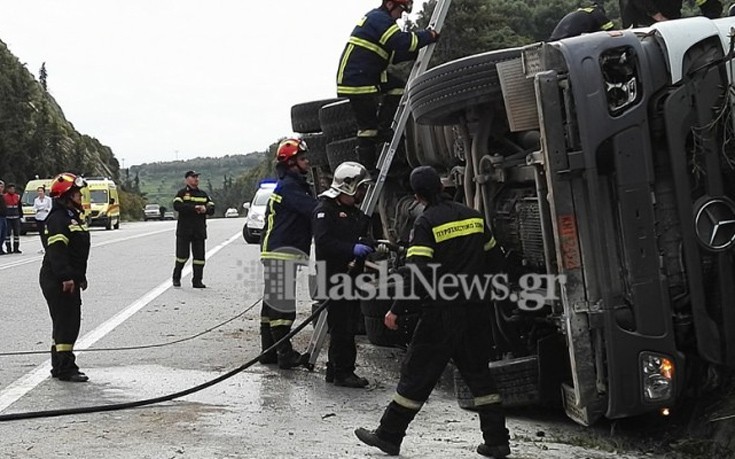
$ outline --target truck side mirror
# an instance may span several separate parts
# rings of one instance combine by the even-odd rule
[[[247,202],[242,204],[244,205],[242,206],[245,210],[249,210],[250,208],[250,204],[251,203]]]

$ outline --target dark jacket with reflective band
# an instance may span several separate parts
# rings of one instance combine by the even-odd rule
[[[326,261],[327,274],[330,278],[334,274],[348,272],[350,262],[354,260],[353,248],[361,236],[365,235],[370,220],[358,207],[342,206],[333,198],[321,197],[318,204],[313,213],[313,223],[316,259]]]
[[[436,278],[440,279],[444,274],[463,275],[467,277],[467,282],[471,283],[472,278],[497,273],[502,267],[502,252],[480,214],[467,206],[448,200],[442,200],[437,204],[428,206],[425,210],[415,221],[410,240],[406,260],[406,265],[415,264],[430,283],[434,277],[434,271],[430,265],[436,263]],[[428,298],[428,293],[420,282],[414,279],[413,286],[415,294],[424,298],[418,305],[415,301],[400,301],[395,303],[391,309],[397,315],[418,306],[433,307],[474,304],[481,305],[489,303],[490,282],[480,277],[481,284],[487,285],[487,295],[482,296],[476,289],[472,295],[467,296],[461,287],[444,289],[449,294],[458,294],[454,300],[445,300],[441,298]]]
[[[317,200],[312,196],[311,189],[304,175],[287,171],[284,176],[278,181],[269,199],[265,214],[265,225],[261,242],[261,259],[303,258],[294,253],[291,257],[280,249],[289,248],[296,248],[308,257],[310,250],[312,235],[311,219],[312,213],[317,204]]]
[[[386,8],[380,7],[371,11],[361,19],[353,31],[340,58],[337,77],[337,93],[341,96],[376,93],[380,91],[379,84],[387,82],[387,75],[385,71],[390,63],[396,63],[415,59],[419,49],[431,43],[432,39],[431,33],[426,30],[411,32],[402,32]]]
[[[589,7],[591,8],[580,8],[564,16],[556,26],[549,39],[551,41],[580,35],[584,33],[590,33],[605,30],[609,30],[613,28],[613,24],[607,17],[603,11],[599,8]]]
[[[73,279],[77,284],[86,281],[87,262],[90,250],[90,236],[86,225],[79,211],[67,208],[54,199],[53,207],[46,220],[47,247],[42,264],[40,275],[42,280],[62,282]]]
[[[197,188],[192,188],[187,186],[179,191],[173,201],[174,208],[178,213],[176,236],[187,237],[198,239],[206,239],[207,235],[206,230],[206,217],[214,214],[215,208],[214,202],[212,202],[206,192]],[[205,205],[207,209],[207,213],[198,213],[194,210],[196,205]]]

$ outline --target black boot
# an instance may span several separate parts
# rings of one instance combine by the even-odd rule
[[[277,352],[274,350],[264,354],[262,352],[271,347],[275,342],[272,336],[270,324],[267,322],[263,322],[260,327],[261,343],[261,355],[258,361],[262,364],[273,364],[277,363]]]
[[[203,272],[204,266],[199,264],[194,264],[192,268],[193,272],[192,284],[193,288],[206,288],[202,281],[203,277]]]
[[[400,451],[400,446],[408,426],[418,412],[418,410],[413,410],[400,405],[393,400],[386,409],[381,419],[379,427],[374,431],[369,431],[365,429],[357,429],[355,433],[361,441],[371,446],[375,446],[390,455],[398,455]]]
[[[477,449],[478,454],[488,457],[499,459],[504,458],[510,454],[509,441],[509,432],[506,427],[506,423],[504,411],[500,404],[479,405],[477,409],[480,419],[480,424],[483,437],[484,443],[479,445]]]
[[[13,244],[13,253],[17,253],[18,254],[22,253],[19,247],[20,242],[18,241],[14,241]]]
[[[343,378],[334,377],[334,385],[337,386],[353,388],[362,388],[366,387],[369,383],[367,379],[358,376],[354,373],[353,373]]]
[[[376,139],[375,137],[358,137],[358,145],[356,150],[357,156],[357,161],[365,167],[371,174],[376,170],[377,164]]]
[[[56,346],[52,344],[51,349],[51,363],[52,367],[51,372],[51,376],[55,378],[58,377],[59,373],[59,361],[58,354],[56,350]]]
[[[277,354],[278,366],[282,369],[290,369],[298,366],[302,364],[301,354],[293,349],[290,340],[287,340],[278,347]],[[281,326],[271,327],[271,331],[272,339],[277,342],[287,335],[290,331],[290,326],[282,325]]]
[[[177,261],[175,265],[175,266],[172,277],[172,283],[174,287],[181,287],[181,281],[182,271],[185,264]]]
[[[72,351],[65,351],[61,352],[57,351],[56,353],[59,363],[57,376],[60,381],[75,382],[86,382],[90,379],[85,374],[79,371],[79,367],[75,364],[75,357]]]

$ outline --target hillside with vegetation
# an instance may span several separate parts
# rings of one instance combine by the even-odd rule
[[[200,173],[200,187],[209,194],[216,205],[215,216],[222,216],[227,208],[233,207],[241,211],[243,203],[249,202],[257,188],[257,184],[261,179],[273,176],[273,159],[277,143],[273,143],[267,151],[238,155],[230,155],[215,158],[203,157],[187,160],[150,163],[133,166],[124,171],[125,182],[131,183],[131,187],[143,195],[147,203],[156,203],[171,210],[173,197],[184,185],[184,173],[189,170],[194,170]]]

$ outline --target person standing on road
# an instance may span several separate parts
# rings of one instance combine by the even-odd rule
[[[306,180],[310,165],[308,158],[308,145],[302,140],[295,137],[281,141],[276,152],[276,171],[279,178],[269,199],[265,214],[266,223],[261,242],[261,259],[264,269],[264,292],[262,305],[260,330],[262,350],[265,351],[288,334],[296,317],[295,284],[298,264],[304,263],[310,251],[312,237],[311,214],[317,203]],[[277,352],[272,352],[262,355],[259,363],[268,364],[278,363],[279,368],[288,369],[301,365],[301,354],[294,350],[290,341],[286,340],[278,347]]]
[[[207,288],[203,281],[203,272],[205,264],[205,241],[207,237],[206,226],[206,217],[214,214],[215,206],[206,193],[199,188],[199,173],[189,169],[185,174],[185,187],[179,191],[173,201],[174,208],[178,213],[178,218],[176,232],[176,259],[172,279],[173,287],[181,287],[181,278],[183,267],[188,260],[191,250],[193,270],[192,284],[193,288]]]
[[[328,292],[336,291],[351,294],[345,286],[337,286],[334,282],[337,274],[349,272],[356,261],[360,264],[373,250],[372,246],[360,243],[360,237],[366,233],[370,220],[358,207],[365,195],[368,186],[372,181],[367,169],[361,164],[354,162],[344,162],[336,168],[331,186],[320,195],[320,200],[313,214],[313,223],[316,259],[325,263],[326,273],[316,273],[320,276],[326,275]],[[326,380],[338,386],[361,388],[368,385],[368,380],[355,374],[356,351],[355,336],[360,313],[360,303],[358,299],[329,297],[327,321],[330,338],[329,342]]]
[[[378,141],[385,142],[392,139],[391,123],[405,88],[405,82],[387,71],[388,65],[415,59],[420,48],[437,41],[439,35],[436,31],[427,29],[413,32],[403,32],[395,22],[405,13],[410,13],[413,4],[413,0],[383,0],[381,6],[370,11],[360,20],[352,32],[339,61],[337,77],[337,96],[348,97],[357,122],[358,154],[357,159],[371,171],[376,167],[377,157],[376,146]]]
[[[81,290],[86,290],[88,285],[86,276],[87,264],[90,248],[90,236],[83,217],[81,190],[87,184],[82,178],[70,173],[62,173],[53,180],[50,193],[54,200],[53,207],[46,220],[48,246],[44,256],[39,278],[42,291],[48,305],[52,321],[52,331],[53,343],[51,347],[52,376],[62,381],[85,382],[89,379],[84,373],[80,372],[75,360],[73,348],[79,334],[81,317]]]
[[[550,36],[549,41],[553,41],[576,36],[586,33],[591,33],[599,31],[604,31],[612,29],[614,25],[608,18],[604,9],[601,5],[593,4],[592,6],[578,9],[564,16],[558,23]]]
[[[22,253],[19,247],[20,243],[21,222],[23,217],[21,197],[15,191],[15,184],[9,183],[6,188],[6,192],[3,197],[6,205],[6,218],[7,226],[5,238],[6,250],[7,253]],[[12,234],[12,252],[11,249],[11,232]]]
[[[358,429],[354,432],[360,440],[391,455],[397,455],[408,426],[428,398],[450,359],[452,359],[472,392],[484,440],[476,449],[479,454],[490,457],[504,458],[510,454],[509,437],[500,398],[488,366],[492,344],[491,303],[477,291],[468,292],[458,288],[433,289],[431,293],[411,274],[406,285],[413,287],[412,293],[422,299],[421,315],[401,368],[400,379],[393,399],[386,409],[376,430]],[[425,279],[441,279],[446,275],[461,275],[473,281],[490,273],[498,273],[503,263],[503,253],[478,212],[443,196],[441,178],[431,166],[421,166],[411,173],[410,182],[417,199],[425,206],[425,211],[415,220],[407,253],[406,265],[423,273]],[[384,322],[389,329],[397,329],[397,313],[414,308],[416,303],[397,301],[386,315]]]
[[[35,219],[36,225],[42,244],[44,251],[47,247],[47,238],[45,232],[45,221],[52,207],[52,199],[46,195],[44,187],[37,187],[37,196],[34,200],[33,207],[35,214]]]
[[[7,207],[4,199],[5,189],[5,185],[4,181],[0,180],[0,255],[4,255],[10,252],[4,252],[2,243],[6,240],[7,222],[6,218],[7,214]]]

